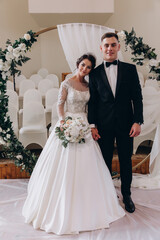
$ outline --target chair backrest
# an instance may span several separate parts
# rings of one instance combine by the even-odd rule
[[[41,76],[44,80],[48,74],[48,70],[46,68],[43,68],[39,69],[37,73],[40,75],[41,75]]]
[[[54,74],[50,74],[46,76],[46,79],[50,79],[52,82],[53,80],[54,88],[59,88],[59,80],[57,76],[57,75]]]
[[[9,97],[9,103],[7,104],[11,105],[10,104],[14,105],[18,112],[19,108],[19,103],[18,94],[13,90],[9,89],[9,91],[8,89],[6,93]]]
[[[51,121],[51,125],[54,126],[56,121],[58,121],[58,117],[57,108],[57,102],[55,102],[54,104],[53,102],[52,109]]]
[[[45,113],[44,108],[42,104],[38,102],[34,102],[32,101],[28,103],[24,106],[23,113],[23,127],[28,126],[32,126],[36,128],[37,126],[41,126],[45,128],[46,126]]]
[[[38,102],[42,104],[42,96],[40,92],[36,89],[31,89],[27,90],[24,94],[23,103],[23,107],[24,109],[24,105],[28,104],[28,103],[33,101],[34,102]]]
[[[14,87],[13,82],[12,82],[9,80],[7,80],[7,90],[14,90]]]
[[[41,75],[37,74],[34,74],[30,76],[30,80],[32,80],[35,84],[36,88],[38,88],[38,86],[39,82],[43,79]]]
[[[54,85],[52,81],[48,79],[44,79],[40,81],[38,85],[38,90],[41,92],[42,96],[45,96],[46,92],[50,89],[54,87]]]
[[[22,74],[18,76],[15,76],[16,89],[18,90],[21,82],[22,80],[26,80],[26,77]]]
[[[59,90],[60,89],[54,88],[51,89],[46,92],[45,98],[45,102],[46,110],[48,109],[48,110],[52,111],[52,107],[55,102],[57,102]]]
[[[10,117],[10,121],[11,119],[13,129],[16,135],[18,136],[18,113],[16,108],[13,104],[9,104],[8,107],[8,114]]]
[[[29,89],[35,89],[35,84],[32,80],[26,79],[27,80],[22,80],[20,84],[19,91],[19,96],[23,96],[25,92]]]

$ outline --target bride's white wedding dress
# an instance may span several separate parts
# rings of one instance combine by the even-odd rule
[[[55,134],[54,128],[39,158],[31,176],[28,186],[28,195],[24,205],[22,214],[25,218],[25,223],[32,223],[35,229],[39,228],[48,232],[52,232],[59,235],[64,234],[74,234],[83,231],[87,231],[105,228],[108,228],[110,223],[124,216],[126,214],[119,204],[117,197],[109,171],[105,164],[99,147],[96,141],[94,141],[90,133],[85,142],[81,144],[77,143],[69,143],[66,149],[63,147],[61,142]],[[86,113],[86,105],[89,99],[88,86],[75,82],[71,80],[65,80],[61,85],[59,96],[58,105],[59,119],[63,118],[64,116],[81,117],[88,123]],[[64,113],[64,103],[66,103],[66,113]]]

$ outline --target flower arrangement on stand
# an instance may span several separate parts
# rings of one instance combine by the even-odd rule
[[[125,42],[125,50],[127,51],[129,47],[131,50],[131,54],[133,55],[132,60],[135,64],[142,66],[145,64],[149,71],[149,78],[154,79],[160,80],[160,60],[157,60],[157,55],[155,52],[155,48],[151,48],[148,44],[143,43],[143,38],[141,37],[137,37],[135,32],[133,28],[132,28],[131,32],[128,32],[125,30],[118,32],[119,39]]]
[[[31,47],[33,43],[37,41],[35,35],[32,31],[28,31],[23,37],[16,41],[12,44],[10,40],[7,40],[6,45],[6,49],[2,50],[0,47],[0,117],[0,143],[2,150],[0,153],[0,157],[15,160],[15,164],[22,167],[22,170],[27,170],[25,171],[31,173],[35,164],[37,160],[37,155],[33,154],[28,150],[24,148],[21,142],[19,142],[14,132],[12,127],[12,123],[8,114],[8,97],[6,94],[6,84],[9,78],[9,77],[13,77],[14,89],[16,89],[15,80],[15,75],[20,75],[21,71],[17,68],[29,60],[31,59],[25,56],[27,52]]]

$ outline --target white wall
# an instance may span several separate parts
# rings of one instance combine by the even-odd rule
[[[29,4],[29,12],[32,13],[100,13],[112,13],[114,10],[114,0],[68,0],[28,0]]]
[[[12,43],[13,42],[23,36],[28,30],[32,30],[35,32],[40,29],[39,28],[39,27],[28,12],[28,1],[26,0],[1,0],[0,3],[0,27],[1,31],[0,36],[0,46],[3,50],[5,47],[5,43],[7,39],[10,39]],[[30,52],[26,55],[31,58],[31,60],[24,64],[24,65],[21,69],[23,74],[27,77],[28,77],[33,73],[39,69],[41,65],[41,60],[40,41],[39,41],[33,45],[31,52]]]
[[[156,52],[158,55],[158,60],[160,57],[160,43],[159,45],[160,39],[160,26],[159,28],[160,20],[160,0],[115,0],[115,11],[113,15],[109,18],[105,25],[109,27],[114,27],[117,31],[124,30],[131,31],[131,30],[133,26],[138,37],[143,37],[143,41],[151,47],[156,48]],[[131,55],[128,52],[123,54],[126,61],[130,61]],[[147,74],[147,70],[143,67],[138,67],[138,69],[142,71],[145,75]]]
[[[62,73],[69,72],[70,72],[70,69],[66,60],[59,38],[58,34],[58,30],[53,30],[48,32],[47,32],[40,35],[41,43],[41,50],[42,60],[41,62],[43,67],[45,67],[48,69],[49,73],[55,73],[59,77],[60,81],[62,77]]]

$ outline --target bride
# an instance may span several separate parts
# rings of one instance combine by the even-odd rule
[[[28,188],[28,194],[24,204],[22,213],[25,218],[25,223],[32,223],[35,229],[40,229],[60,235],[65,234],[76,234],[82,231],[88,231],[105,228],[108,228],[110,223],[124,216],[126,214],[119,204],[109,171],[104,161],[99,147],[97,142],[92,139],[91,132],[87,137],[85,143],[69,143],[67,147],[63,147],[60,139],[56,136],[54,128],[39,158],[29,181]],[[86,112],[86,106],[90,96],[88,85],[84,77],[89,74],[95,66],[95,58],[90,54],[85,54],[77,60],[77,71],[76,75],[69,79],[62,82],[58,99],[58,108],[59,120],[56,126],[63,124],[66,116],[74,118],[80,117],[88,124]],[[64,104],[66,104],[66,111],[64,111]]]

